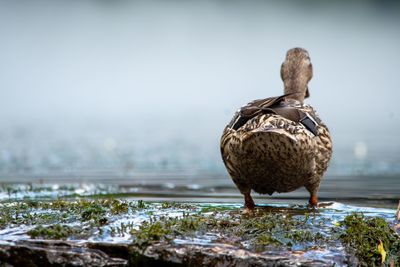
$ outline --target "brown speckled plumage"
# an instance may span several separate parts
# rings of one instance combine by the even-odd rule
[[[312,107],[303,103],[305,97],[309,95],[307,84],[312,76],[312,66],[307,51],[300,48],[295,48],[288,51],[285,62],[282,64],[281,75],[285,88],[285,94],[290,94],[277,104],[283,107],[295,108],[310,115],[317,123],[315,135],[300,122],[293,121],[277,114],[262,112],[248,120],[245,124],[235,130],[232,124],[237,120],[241,113],[237,112],[229,125],[225,128],[221,140],[221,153],[226,167],[235,184],[245,197],[245,206],[250,209],[254,207],[254,203],[250,195],[251,190],[263,194],[271,194],[275,192],[289,192],[304,186],[310,193],[310,205],[317,206],[317,195],[321,179],[328,166],[332,151],[332,144],[328,128],[321,121]],[[247,105],[254,105],[255,101]]]

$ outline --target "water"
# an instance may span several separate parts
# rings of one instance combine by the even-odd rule
[[[128,198],[138,198],[153,201],[174,201],[172,200],[203,202],[241,202],[243,198],[227,174],[193,173],[183,171],[179,173],[173,171],[134,172],[127,174],[109,172],[106,176],[103,172],[94,172],[75,175],[68,173],[56,173],[45,175],[18,175],[11,180],[8,176],[0,177],[0,200],[6,200],[10,198],[20,200],[26,197],[33,199],[45,199],[49,197],[65,197],[79,195],[83,196],[98,195],[113,195]],[[395,208],[400,198],[398,188],[400,183],[396,175],[381,176],[327,176],[322,183],[318,197],[322,201],[339,201],[356,204]],[[271,196],[266,195],[252,194],[257,203],[266,204],[284,201],[306,203],[310,194],[303,188],[292,192],[280,194],[276,193]]]

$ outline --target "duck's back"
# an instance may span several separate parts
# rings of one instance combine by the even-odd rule
[[[289,192],[308,184],[318,183],[327,167],[331,154],[331,142],[329,132],[327,128],[318,117],[311,106],[283,101],[281,104],[274,103],[266,108],[262,108],[251,117],[243,120],[243,110],[236,113],[230,124],[225,129],[221,141],[221,151],[224,162],[234,182],[242,192],[250,188],[259,193]],[[311,125],[304,122],[297,121],[289,116],[278,114],[281,112],[274,112],[274,106],[278,108],[282,106],[293,109],[303,115],[305,114],[311,121]],[[250,103],[245,107],[254,107],[263,102],[259,100]]]

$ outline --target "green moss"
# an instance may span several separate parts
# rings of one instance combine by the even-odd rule
[[[49,224],[59,222],[65,222],[66,220],[64,213],[59,213],[50,211],[38,212],[38,210],[25,203],[18,203],[6,203],[0,204],[0,229],[7,227],[23,225]]]
[[[267,213],[260,216],[246,218],[242,218],[239,225],[233,228],[235,232],[245,240],[249,240],[251,245],[258,251],[262,250],[264,246],[284,246],[291,247],[295,245],[300,248],[316,247],[325,245],[323,244],[329,239],[315,230],[313,224],[309,223],[307,217],[306,221],[303,216],[295,216],[285,213]]]
[[[164,209],[176,208],[177,205],[176,202],[164,202],[162,203],[161,204],[161,208]]]
[[[124,200],[112,199],[83,200],[71,201],[60,199],[50,201],[34,201],[30,200],[25,202],[0,203],[0,229],[7,227],[22,225],[55,224],[53,223],[68,223],[77,222],[86,223],[94,227],[102,226],[109,223],[109,218],[116,215],[127,214],[129,210],[135,208],[130,207],[130,203]]]
[[[271,234],[264,233],[259,235],[258,235],[254,241],[253,240],[253,244],[256,246],[259,245],[263,246],[276,245],[282,245],[282,244],[279,240],[274,238]]]
[[[81,214],[81,217],[83,221],[95,220],[97,221],[102,218],[106,213],[106,208],[105,210],[102,206],[96,205],[95,204],[91,207],[88,207],[83,210]]]
[[[138,200],[136,207],[138,209],[145,209],[146,207],[146,205],[144,201],[142,200]]]
[[[151,217],[150,221],[144,221],[139,227],[139,229],[132,229],[130,233],[134,238],[134,244],[138,246],[143,248],[157,241],[170,241],[173,237],[182,236],[196,236],[198,231],[203,231],[208,230],[208,218],[202,216],[197,214],[192,214],[184,213],[182,217],[178,218],[164,217],[166,216],[156,217]]]
[[[361,266],[381,266],[382,257],[378,251],[378,243],[382,242],[384,248],[387,254],[385,262],[387,265],[391,259],[397,264],[394,266],[400,266],[400,237],[383,218],[374,217],[368,218],[361,214],[354,213],[345,217],[344,221],[342,223],[345,227],[345,231],[340,236],[341,241],[352,251],[355,253],[359,260]]]
[[[110,213],[114,215],[127,213],[129,210],[129,204],[128,202],[115,199],[111,200],[108,201],[111,201]]]
[[[119,236],[121,237],[124,236],[129,233],[134,229],[135,229],[135,225],[131,222],[129,223],[125,223],[121,222],[119,226],[114,227],[110,227],[110,233],[112,237]]]
[[[42,226],[38,226],[31,230],[26,233],[32,238],[37,239],[35,238],[52,239],[66,239],[69,237],[75,237],[82,236],[83,232],[82,230],[69,226],[65,225],[55,224],[56,225],[45,226],[47,227]]]
[[[242,242],[250,243],[250,248],[257,250],[262,250],[266,246],[286,246],[290,247],[294,244],[305,246],[315,247],[316,243],[321,243],[327,239],[320,234],[312,230],[301,217],[294,217],[287,214],[278,214],[268,213],[253,217],[242,217],[235,214],[219,214],[219,216],[215,213],[206,215],[199,212],[197,213],[184,213],[182,217],[172,218],[163,216],[159,217],[152,217],[150,221],[146,221],[141,224],[138,229],[132,229],[130,233],[134,236],[134,245],[143,248],[155,242],[167,242],[177,237],[184,238],[201,236],[202,234],[213,233],[220,235],[220,242],[225,242],[242,246]]]
[[[131,233],[134,237],[134,244],[142,248],[146,247],[155,241],[164,241],[169,240],[168,235],[172,232],[169,222],[160,220],[158,221],[152,221],[148,222],[146,221],[141,224],[138,230],[135,229],[131,230]]]
[[[164,209],[168,209],[183,210],[181,209],[188,210],[194,210],[192,211],[199,209],[195,206],[190,204],[175,202],[162,202],[161,204],[161,208]]]

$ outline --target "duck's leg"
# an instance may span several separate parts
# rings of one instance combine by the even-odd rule
[[[253,210],[255,206],[255,204],[250,194],[251,192],[251,190],[247,190],[249,191],[244,192],[245,207],[248,210]]]
[[[318,206],[318,199],[317,194],[311,194],[309,200],[309,207],[313,208],[317,208]]]
[[[318,206],[318,199],[319,183],[317,183],[315,184],[307,185],[305,186],[307,190],[308,190],[310,194],[309,203],[309,207],[313,208],[317,208]]]

